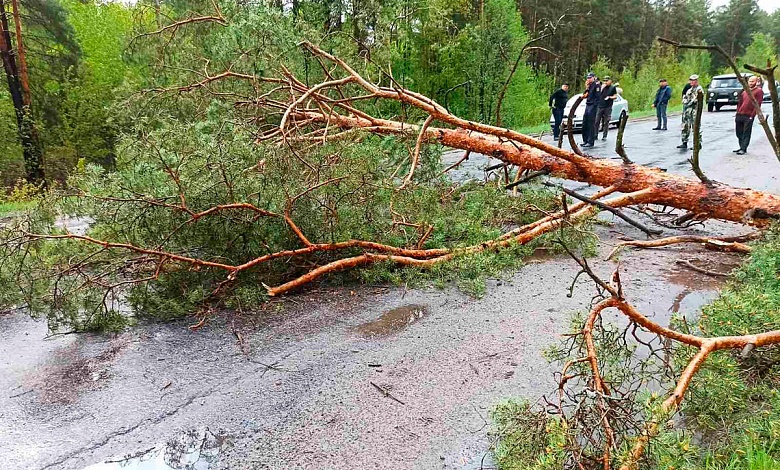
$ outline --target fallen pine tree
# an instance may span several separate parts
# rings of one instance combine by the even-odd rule
[[[225,113],[195,127],[210,137],[189,139],[181,130],[142,132],[129,139],[146,151],[146,158],[130,157],[115,175],[89,168],[64,196],[62,207],[95,222],[89,233],[51,230],[51,219],[40,214],[7,227],[3,241],[7,282],[17,283],[30,310],[69,311],[73,318],[111,312],[125,297],[136,308],[174,309],[179,296],[194,295],[204,308],[199,326],[208,316],[209,304],[247,277],[254,286],[240,285],[245,291],[264,287],[268,296],[284,295],[337,272],[381,263],[428,270],[479,253],[509,251],[562,229],[577,230],[577,224],[605,210],[618,214],[649,234],[657,232],[619,212],[622,207],[654,205],[677,209],[681,220],[719,219],[763,228],[780,216],[780,196],[726,185],[701,177],[697,180],[636,164],[588,156],[562,149],[514,131],[458,118],[432,99],[399,86],[390,72],[368,63],[366,68],[381,76],[372,83],[344,61],[307,41],[300,45],[321,68],[319,81],[312,85],[279,63],[276,76],[266,77],[244,70],[236,62],[220,73],[201,72],[195,82],[147,91],[157,99],[185,94],[205,97],[191,108]],[[511,183],[510,168],[519,182],[522,172],[535,172],[603,187],[588,198],[564,190],[559,202],[542,208],[515,197],[538,216],[533,221],[512,220],[513,227],[469,243],[456,237],[450,225],[425,222],[421,210],[440,205],[449,211],[458,186],[437,187],[426,195],[422,180],[429,184],[440,171],[437,153],[426,153],[432,143],[473,153],[487,154],[504,162],[506,185]],[[654,422],[639,436],[615,436],[609,388],[599,375],[597,350],[589,336],[603,309],[616,308],[642,329],[701,349],[664,405],[666,415],[675,411],[697,369],[714,349],[751,348],[780,343],[780,333],[773,331],[726,338],[707,338],[684,334],[651,322],[628,303],[619,284],[611,285],[592,277],[610,296],[593,309],[583,330],[590,369],[589,387],[597,396],[602,454],[588,457],[607,470],[613,465],[619,440],[636,439],[635,450],[622,466],[633,469],[654,429]],[[367,148],[352,145],[368,136],[388,136],[409,147],[406,160],[392,162],[359,153]],[[706,239],[714,249],[748,251],[739,239]],[[658,245],[702,240],[682,238],[653,241]],[[239,140],[262,150],[264,158],[245,164],[257,155]],[[173,289],[150,304],[148,293],[160,294]],[[283,266],[272,274],[266,269],[272,262]],[[212,231],[198,234],[193,228],[206,226]],[[379,213],[390,217],[374,227]],[[391,238],[380,228],[399,234]],[[368,232],[377,238],[358,237]],[[510,200],[505,207],[517,209]]]

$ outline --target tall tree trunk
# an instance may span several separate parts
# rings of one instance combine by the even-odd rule
[[[28,181],[34,184],[46,184],[43,166],[43,157],[36,129],[30,115],[30,108],[25,103],[25,99],[14,52],[13,51],[4,0],[0,0],[0,52],[16,116],[20,142],[22,146],[26,174]],[[22,33],[19,25],[17,32]]]
[[[19,77],[22,93],[23,103],[28,109],[31,105],[31,97],[28,71],[25,48],[22,33],[22,28],[21,19],[19,11],[19,0],[11,0],[12,6],[12,12],[15,24],[16,42],[16,58],[18,59]]]

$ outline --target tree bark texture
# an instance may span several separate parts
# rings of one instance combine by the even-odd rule
[[[34,184],[45,184],[45,177],[43,165],[43,153],[30,111],[29,104],[25,104],[25,91],[17,64],[12,42],[4,0],[0,0],[0,51],[8,85],[16,115],[19,138],[22,148],[26,174],[28,181]],[[21,35],[21,28],[20,23],[16,32]]]

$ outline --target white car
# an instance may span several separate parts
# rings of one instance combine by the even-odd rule
[[[628,101],[621,96],[620,91],[622,90],[618,90],[617,98],[614,100],[610,122],[611,125],[617,125],[622,116],[628,116],[629,110]],[[573,120],[573,127],[574,131],[582,129],[583,118],[586,106],[584,99],[577,108]],[[581,95],[577,94],[568,100],[564,112],[562,127],[565,127],[568,117],[570,111],[575,102]],[[550,121],[551,129],[554,125],[554,118],[551,114]]]

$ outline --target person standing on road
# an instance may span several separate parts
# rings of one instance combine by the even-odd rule
[[[601,86],[595,74],[591,71],[586,78],[586,91],[584,95],[586,99],[586,105],[582,127],[583,147],[590,147],[594,146],[596,134],[595,123],[598,103],[600,98]]]
[[[687,144],[694,125],[695,113],[698,100],[698,92],[704,92],[698,81],[699,76],[694,74],[689,77],[689,84],[691,85],[687,91],[683,96],[682,101],[683,108],[682,117],[682,127],[681,136],[682,144],[676,147],[680,149],[687,149],[688,145]]]
[[[568,100],[568,96],[569,84],[564,84],[549,97],[549,105],[552,109],[554,121],[553,131],[554,137],[557,141],[558,138],[566,104]]]
[[[746,91],[743,90],[739,97],[738,102],[735,120],[736,128],[736,134],[739,144],[739,149],[734,151],[738,155],[745,155],[751,138],[753,122],[758,111],[757,107],[753,103]],[[759,78],[756,76],[751,76],[748,80],[748,84],[752,94],[759,106],[760,106],[763,100],[763,91],[759,83]]]
[[[595,123],[595,130],[594,135],[598,135],[599,130],[603,131],[602,140],[606,140],[607,138],[612,112],[612,107],[615,99],[617,99],[617,88],[613,84],[611,77],[605,75],[600,94],[597,110],[597,113]]]
[[[652,130],[667,130],[667,116],[666,112],[669,100],[671,99],[672,89],[668,84],[666,79],[659,79],[659,88],[656,94],[652,107],[656,109],[657,121],[657,126]]]

